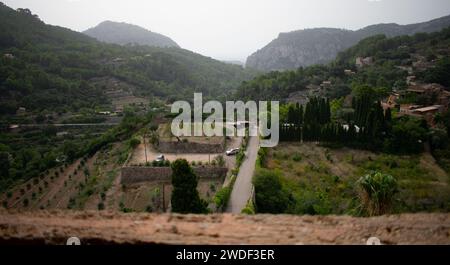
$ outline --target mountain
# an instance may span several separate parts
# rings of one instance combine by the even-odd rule
[[[123,45],[131,44],[146,45],[160,47],[175,47],[179,48],[178,44],[168,37],[158,33],[152,32],[148,30],[138,26],[126,23],[122,23],[109,21],[105,21],[94,27],[89,29],[83,32],[85,34],[98,40],[103,42],[116,44]]]
[[[251,55],[247,58],[246,67],[257,69],[262,71],[283,70],[294,69],[315,64],[323,64],[329,62],[335,58],[338,53],[356,44],[361,40],[367,37],[379,34],[384,34],[388,37],[404,35],[412,35],[420,32],[427,33],[438,31],[446,27],[450,26],[450,16],[447,16],[422,23],[403,25],[393,24],[395,23],[373,25],[354,31],[342,29],[330,28],[320,28],[300,30],[286,33],[280,33],[277,39],[274,40],[264,47]]]
[[[436,83],[445,87],[450,88],[450,26],[438,32],[397,36],[388,38],[384,35],[378,35],[367,37],[348,49],[339,53],[331,63],[319,65],[313,65],[292,70],[268,72],[242,84],[233,97],[233,99],[263,101],[275,100],[286,102],[306,102],[311,96],[323,96],[331,99],[345,97],[359,88],[371,89],[374,95],[380,95],[385,96],[393,90],[401,91],[408,87],[408,76],[414,76],[415,82],[429,84]],[[356,57],[371,57],[371,63],[358,67],[355,63]],[[421,106],[427,101],[422,100]]]
[[[144,46],[121,46],[100,42],[84,34],[60,27],[47,25],[27,9],[14,10],[0,2],[0,120],[13,116],[20,107],[26,108],[28,113],[57,112],[62,113],[76,111],[82,108],[94,109],[110,104],[105,90],[111,87],[107,84],[99,84],[94,80],[118,80],[127,87],[132,89],[134,95],[147,98],[156,97],[164,100],[191,99],[194,91],[204,93],[204,97],[215,98],[230,93],[238,87],[242,81],[251,79],[256,73],[240,66],[227,64],[193,52],[175,47],[167,48]]]

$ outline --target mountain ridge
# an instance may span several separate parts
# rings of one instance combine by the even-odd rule
[[[278,37],[262,48],[258,50],[248,57],[245,66],[263,71],[282,70],[290,70],[316,64],[324,64],[330,62],[336,57],[338,53],[356,44],[363,39],[374,35],[383,34],[389,37],[404,35],[411,35],[422,32],[427,33],[438,31],[450,25],[450,15],[424,22],[404,25],[400,25],[395,23],[385,23],[370,25],[357,30],[351,30],[325,27],[299,30],[279,33]]]
[[[102,22],[96,26],[88,29],[82,32],[84,34],[103,42],[122,45],[133,44],[153,46],[160,47],[172,47],[181,48],[178,44],[170,38],[166,36],[159,33],[153,32],[142,27],[132,24],[124,22],[116,22],[107,20]]]

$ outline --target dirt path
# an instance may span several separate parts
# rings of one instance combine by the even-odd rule
[[[254,173],[257,156],[259,145],[259,140],[258,136],[250,136],[248,147],[246,153],[246,158],[242,164],[235,182],[226,211],[227,212],[236,213],[240,213],[242,209],[246,206],[248,200],[251,196],[252,188],[252,178]]]
[[[68,211],[41,211],[17,213],[0,210],[0,243],[6,243],[11,242],[15,244],[27,243],[48,244],[64,244],[69,236],[76,236],[80,238],[82,244],[140,243],[173,244],[355,244],[364,245],[369,237],[378,237],[382,244],[450,244],[450,214],[410,214],[394,215],[366,218],[357,218],[346,216],[306,216],[284,215],[255,215],[251,216],[224,214],[202,215],[154,214],[140,213],[122,214],[103,211],[78,212]]]

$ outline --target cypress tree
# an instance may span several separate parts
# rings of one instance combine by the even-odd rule
[[[177,159],[171,164],[172,172],[172,182],[173,190],[171,199],[172,207],[172,212],[183,213],[207,213],[207,203],[201,199],[197,190],[198,178],[188,163],[185,159]]]

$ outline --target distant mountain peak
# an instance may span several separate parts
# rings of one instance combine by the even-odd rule
[[[124,22],[116,22],[107,20],[102,22],[95,27],[89,29],[83,32],[83,33],[100,41],[122,45],[132,44],[153,46],[160,47],[175,47],[179,48],[178,44],[168,37],[158,33],[153,32],[142,27]]]

